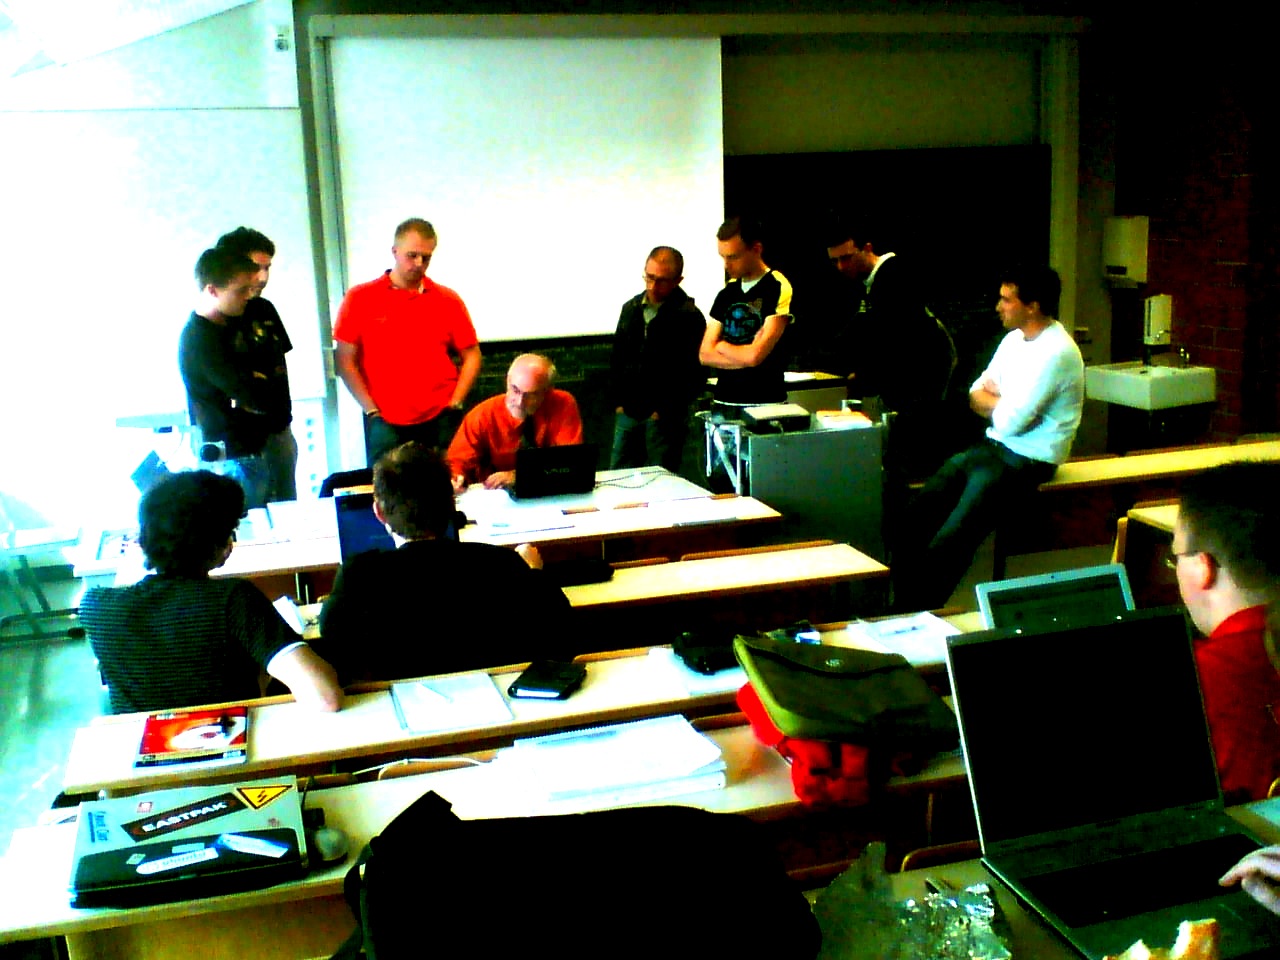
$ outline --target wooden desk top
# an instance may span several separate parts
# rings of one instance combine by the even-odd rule
[[[1177,518],[1179,508],[1177,504],[1165,504],[1157,506],[1132,508],[1127,513],[1128,518],[1132,521],[1140,523],[1166,533],[1172,534]]]
[[[347,863],[320,868],[304,879],[261,890],[215,898],[130,909],[74,909],[68,906],[67,882],[70,872],[75,823],[18,829],[15,833],[0,878],[0,941],[77,933],[272,906],[282,910],[290,902],[340,895]],[[553,810],[531,802],[526,792],[509,783],[507,769],[494,763],[316,791],[308,794],[307,805],[323,807],[327,822],[346,831],[356,852],[411,802],[430,789],[440,793],[463,819],[532,815]],[[660,801],[768,819],[801,809],[791,788],[789,767],[777,752],[757,743],[747,726],[710,731],[707,735],[721,746],[727,765],[727,787]],[[943,755],[918,776],[891,780],[890,791],[908,791],[963,779],[963,763],[956,754]],[[555,804],[554,812],[565,813],[593,809],[590,800]]]
[[[1062,464],[1051,479],[1039,487],[1043,491],[1050,491],[1158,479],[1176,478],[1228,462],[1250,459],[1271,461],[1280,460],[1280,440],[1235,445],[1215,445],[1183,450],[1111,457]]]
[[[669,657],[642,650],[588,660],[588,679],[574,696],[562,702],[507,698],[505,691],[522,667],[505,667],[489,670],[515,718],[508,722],[487,727],[427,733],[414,733],[400,727],[388,688],[349,695],[343,710],[329,715],[305,709],[286,697],[251,702],[248,762],[234,766],[184,770],[179,767],[133,768],[146,713],[101,717],[76,732],[64,775],[63,791],[74,796],[105,789],[122,792],[158,788],[196,781],[228,781],[279,772],[293,772],[328,763],[364,757],[406,756],[447,745],[462,753],[482,742],[511,739],[562,729],[686,711],[709,712],[721,706],[733,711],[734,691],[691,695],[669,668]]]
[[[816,586],[888,575],[889,568],[845,543],[775,551],[676,562],[616,570],[611,581],[562,588],[575,608],[615,606],[633,606],[720,595],[740,595],[790,587]]]

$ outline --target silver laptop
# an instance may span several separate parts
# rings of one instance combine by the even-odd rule
[[[1000,630],[948,638],[948,662],[985,866],[1088,958],[1120,952],[1137,939],[1170,944],[1182,919],[1216,918],[1221,923],[1223,958],[1263,955],[1280,945],[1280,921],[1240,891],[1220,889],[1216,880],[1242,856],[1262,844],[1224,812],[1186,619],[1179,608],[1120,614],[1106,624],[1039,630]]]
[[[1092,622],[1135,608],[1125,566],[1115,563],[982,583],[975,588],[983,625],[987,628],[1034,628]]]

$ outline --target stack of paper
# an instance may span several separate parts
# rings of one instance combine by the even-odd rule
[[[845,628],[846,635],[858,646],[880,652],[899,653],[914,665],[946,662],[946,638],[960,633],[960,629],[928,611],[916,614],[876,621],[854,621]]]
[[[394,683],[391,687],[391,698],[402,728],[418,733],[482,727],[511,721],[514,716],[489,673],[475,672]]]
[[[668,716],[520,740],[496,758],[524,783],[530,794],[543,796],[550,803],[590,798],[594,806],[643,802],[724,787],[726,766],[717,744],[698,733],[683,716]]]

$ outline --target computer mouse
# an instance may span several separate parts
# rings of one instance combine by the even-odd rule
[[[311,853],[323,863],[330,863],[340,861],[346,857],[349,847],[349,839],[343,831],[331,826],[322,826],[312,831],[308,831],[308,846]]]

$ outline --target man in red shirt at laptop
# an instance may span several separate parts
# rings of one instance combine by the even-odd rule
[[[1205,636],[1195,642],[1195,653],[1209,726],[1225,801],[1230,804],[1266,798],[1271,783],[1280,773],[1280,657],[1276,652],[1273,596],[1280,587],[1280,514],[1275,499],[1280,486],[1280,464],[1238,461],[1208,470],[1184,482],[1170,561],[1191,618]]]
[[[339,309],[334,329],[338,373],[365,414],[366,454],[371,467],[384,452],[412,439],[436,450],[447,445],[457,421],[454,411],[460,411],[481,366],[481,353],[469,314],[459,294],[425,277],[437,243],[435,228],[426,220],[411,218],[397,226],[393,248],[394,266],[377,279],[350,288]]]
[[[489,490],[514,486],[516,454],[521,448],[572,445],[584,442],[578,405],[570,393],[554,388],[556,369],[550,358],[536,354],[524,354],[515,359],[508,370],[506,393],[483,400],[468,412],[449,447],[447,457],[455,489],[460,490],[469,482],[481,482]]]

